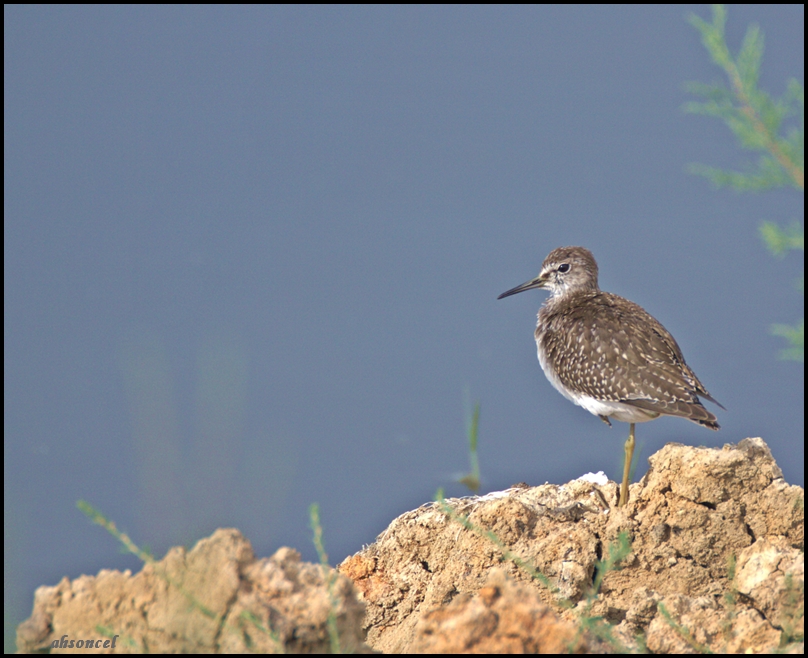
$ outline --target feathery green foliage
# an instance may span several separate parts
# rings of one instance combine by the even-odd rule
[[[793,79],[789,81],[787,91],[781,99],[776,99],[758,87],[763,50],[763,36],[758,26],[752,24],[748,29],[737,57],[732,57],[725,38],[726,10],[725,5],[713,5],[713,20],[710,24],[694,14],[690,16],[690,21],[701,33],[702,41],[714,62],[724,70],[729,79],[730,87],[720,84],[688,83],[687,88],[692,93],[706,99],[702,102],[690,102],[685,105],[686,111],[722,119],[733,132],[743,148],[762,153],[756,167],[745,172],[720,170],[702,165],[692,165],[692,171],[707,177],[719,186],[728,185],[738,190],[766,190],[778,187],[791,186],[799,190],[804,189],[804,92],[802,84]],[[789,127],[783,124],[790,117],[798,117],[798,123]]]
[[[757,25],[750,25],[737,56],[732,55],[726,41],[725,29],[727,14],[726,5],[715,4],[712,9],[712,23],[692,14],[688,20],[700,32],[703,43],[714,63],[724,71],[729,81],[729,87],[720,83],[710,85],[693,82],[686,84],[687,90],[705,100],[686,103],[684,109],[688,112],[719,118],[731,129],[742,148],[760,153],[756,163],[743,171],[721,169],[701,164],[691,164],[687,169],[692,173],[706,177],[717,187],[729,187],[738,191],[761,191],[784,187],[804,191],[804,86],[795,79],[789,80],[785,94],[779,100],[758,87],[764,44],[763,35]],[[764,222],[760,228],[762,238],[774,255],[782,255],[791,250],[804,251],[804,224],[794,221],[786,230],[772,222]],[[804,357],[804,321],[800,320],[795,326],[776,324],[771,327],[771,332],[786,339],[790,347],[780,352],[781,358],[802,361]],[[804,281],[801,277],[797,287],[802,290]]]

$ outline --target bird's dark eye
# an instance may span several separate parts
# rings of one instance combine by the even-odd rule
[[[570,267],[571,266],[567,263],[563,263],[558,266],[557,270],[562,273],[565,273],[569,271]]]

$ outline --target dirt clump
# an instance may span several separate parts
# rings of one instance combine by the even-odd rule
[[[654,652],[771,651],[803,637],[804,565],[803,549],[804,489],[787,484],[763,440],[748,439],[719,449],[695,448],[670,443],[650,458],[651,468],[641,481],[631,486],[630,503],[617,508],[617,483],[581,479],[559,486],[520,487],[484,496],[433,502],[397,518],[370,546],[343,561],[337,568],[353,580],[367,606],[365,621],[368,645],[382,652],[410,652],[430,645],[436,612],[446,616],[456,598],[482,597],[493,569],[500,569],[505,579],[535,593],[538,614],[545,618],[541,605],[553,611],[559,620],[574,624],[586,644],[569,644],[573,650],[616,651],[644,648]],[[453,650],[474,650],[482,623],[454,627]],[[603,561],[623,544],[629,552],[617,564],[607,568]],[[507,651],[513,640],[504,638],[499,648],[486,644],[486,652]],[[528,637],[519,646],[534,646]],[[532,568],[547,580],[532,575]]]
[[[19,652],[68,652],[80,647],[102,653],[369,652],[402,653],[562,653],[648,651],[655,653],[745,652],[803,652],[804,614],[804,490],[786,483],[766,444],[759,437],[714,450],[669,444],[650,458],[651,469],[632,487],[628,506],[617,508],[618,484],[589,476],[562,485],[520,486],[482,496],[432,502],[396,518],[374,543],[344,560],[335,570],[303,562],[295,549],[282,548],[269,558],[256,559],[248,541],[235,529],[220,529],[188,551],[180,546],[136,574],[106,570],[36,590],[33,614],[17,628]]]

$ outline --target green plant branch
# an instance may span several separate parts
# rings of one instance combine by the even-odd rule
[[[779,100],[757,87],[763,54],[763,37],[757,25],[749,26],[737,56],[733,57],[727,44],[725,31],[727,12],[725,5],[715,4],[712,8],[712,23],[692,13],[688,20],[700,33],[702,42],[716,65],[724,71],[729,80],[729,86],[690,83],[687,89],[707,100],[703,102],[690,102],[685,105],[685,111],[719,118],[725,122],[744,148],[763,152],[755,168],[748,172],[729,171],[703,165],[689,165],[689,172],[707,177],[717,186],[726,185],[736,190],[759,191],[789,185],[804,192],[804,89],[802,84],[793,79],[789,81],[786,93]],[[796,221],[784,230],[772,222],[764,222],[759,229],[764,243],[775,256],[781,256],[790,250],[804,251],[804,226]],[[789,346],[778,354],[782,359],[804,361],[804,320],[793,326],[778,324],[770,326],[771,333],[785,339]],[[785,134],[782,129],[784,118],[797,115],[800,124]],[[798,288],[802,291],[803,283],[800,278]]]
[[[715,116],[723,119],[746,147],[768,152],[779,165],[795,187],[804,191],[804,171],[802,158],[796,159],[802,151],[803,127],[792,135],[793,144],[780,138],[777,133],[783,119],[791,113],[791,104],[796,102],[800,108],[804,108],[804,93],[801,85],[793,80],[783,101],[775,102],[756,88],[763,51],[763,38],[757,26],[751,26],[747,32],[737,59],[732,57],[725,39],[726,6],[713,4],[713,20],[710,24],[692,13],[688,20],[699,30],[704,45],[717,65],[725,71],[730,81],[732,97],[721,87],[696,84],[690,84],[690,91],[708,98],[708,103],[690,103],[685,106],[688,111]],[[760,170],[764,175],[758,180],[741,175],[735,177],[711,168],[695,168],[696,173],[708,174],[716,183],[745,183],[744,187],[766,188],[777,176],[763,160],[760,164]]]
[[[323,535],[319,512],[319,507],[318,503],[312,503],[309,508],[310,526],[313,532],[313,542],[319,558],[324,580],[326,584],[329,602],[329,610],[327,620],[327,624],[331,653],[337,654],[342,653],[341,648],[336,616],[337,602],[334,592],[334,585],[337,575],[331,568],[328,561],[328,556],[324,548]]]

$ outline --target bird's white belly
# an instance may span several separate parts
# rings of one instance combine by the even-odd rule
[[[659,414],[638,408],[621,402],[600,400],[584,394],[578,393],[565,387],[549,364],[543,352],[540,347],[537,351],[540,364],[548,380],[562,395],[577,405],[582,407],[594,415],[608,417],[623,422],[635,423],[649,421],[657,418]]]

